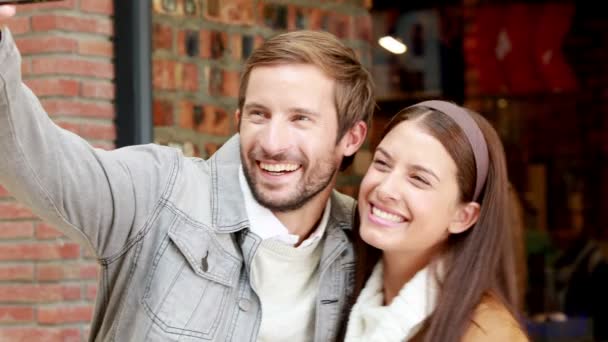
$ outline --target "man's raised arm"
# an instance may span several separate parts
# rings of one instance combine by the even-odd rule
[[[93,249],[98,257],[105,257],[121,252],[144,226],[177,171],[179,156],[175,150],[152,145],[145,145],[110,151],[95,149],[80,137],[55,125],[44,110],[39,101],[21,79],[21,58],[10,32],[7,28],[2,28],[0,43],[0,183],[17,199],[28,206],[39,216],[59,229],[72,238]],[[10,15],[10,8],[0,5],[0,25],[3,16]]]

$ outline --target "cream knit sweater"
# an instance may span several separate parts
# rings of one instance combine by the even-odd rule
[[[407,283],[403,287],[398,294],[389,305],[384,306],[383,281],[383,268],[382,261],[379,261],[358,298],[350,314],[345,341],[352,342],[375,341],[373,342],[406,341],[416,333],[425,319],[431,314],[435,307],[438,289],[430,268],[428,267],[420,271]]]
[[[252,262],[251,277],[253,287],[260,299],[262,306],[262,320],[258,337],[258,341],[286,341],[291,342],[312,341],[314,336],[315,312],[319,281],[319,274],[318,270],[322,249],[322,239],[318,239],[308,246],[297,248],[289,246],[277,240],[269,239],[262,242]]]

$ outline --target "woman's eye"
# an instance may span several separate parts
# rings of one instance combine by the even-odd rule
[[[418,182],[422,183],[426,185],[430,185],[430,183],[424,178],[418,175],[412,175],[411,178]]]
[[[388,167],[388,165],[384,160],[380,159],[375,159],[371,162],[378,168],[384,169]]]

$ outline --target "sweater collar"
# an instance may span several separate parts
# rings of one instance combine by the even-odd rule
[[[407,340],[417,333],[425,319],[429,317],[435,308],[438,291],[438,285],[431,266],[428,266],[420,271],[408,282],[402,288],[399,293],[389,305],[384,306],[383,281],[383,270],[382,259],[376,265],[371,275],[352,309],[347,329],[346,341],[350,342],[367,341],[400,341]]]

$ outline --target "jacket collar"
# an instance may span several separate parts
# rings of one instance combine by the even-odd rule
[[[209,160],[212,183],[212,222],[215,229],[222,233],[232,233],[243,229],[249,226],[249,221],[246,210],[242,191],[238,179],[239,168],[241,163],[239,134],[234,134]],[[330,198],[332,202],[327,230],[334,227],[350,230],[355,212],[355,201],[351,198],[336,191],[333,191]]]

